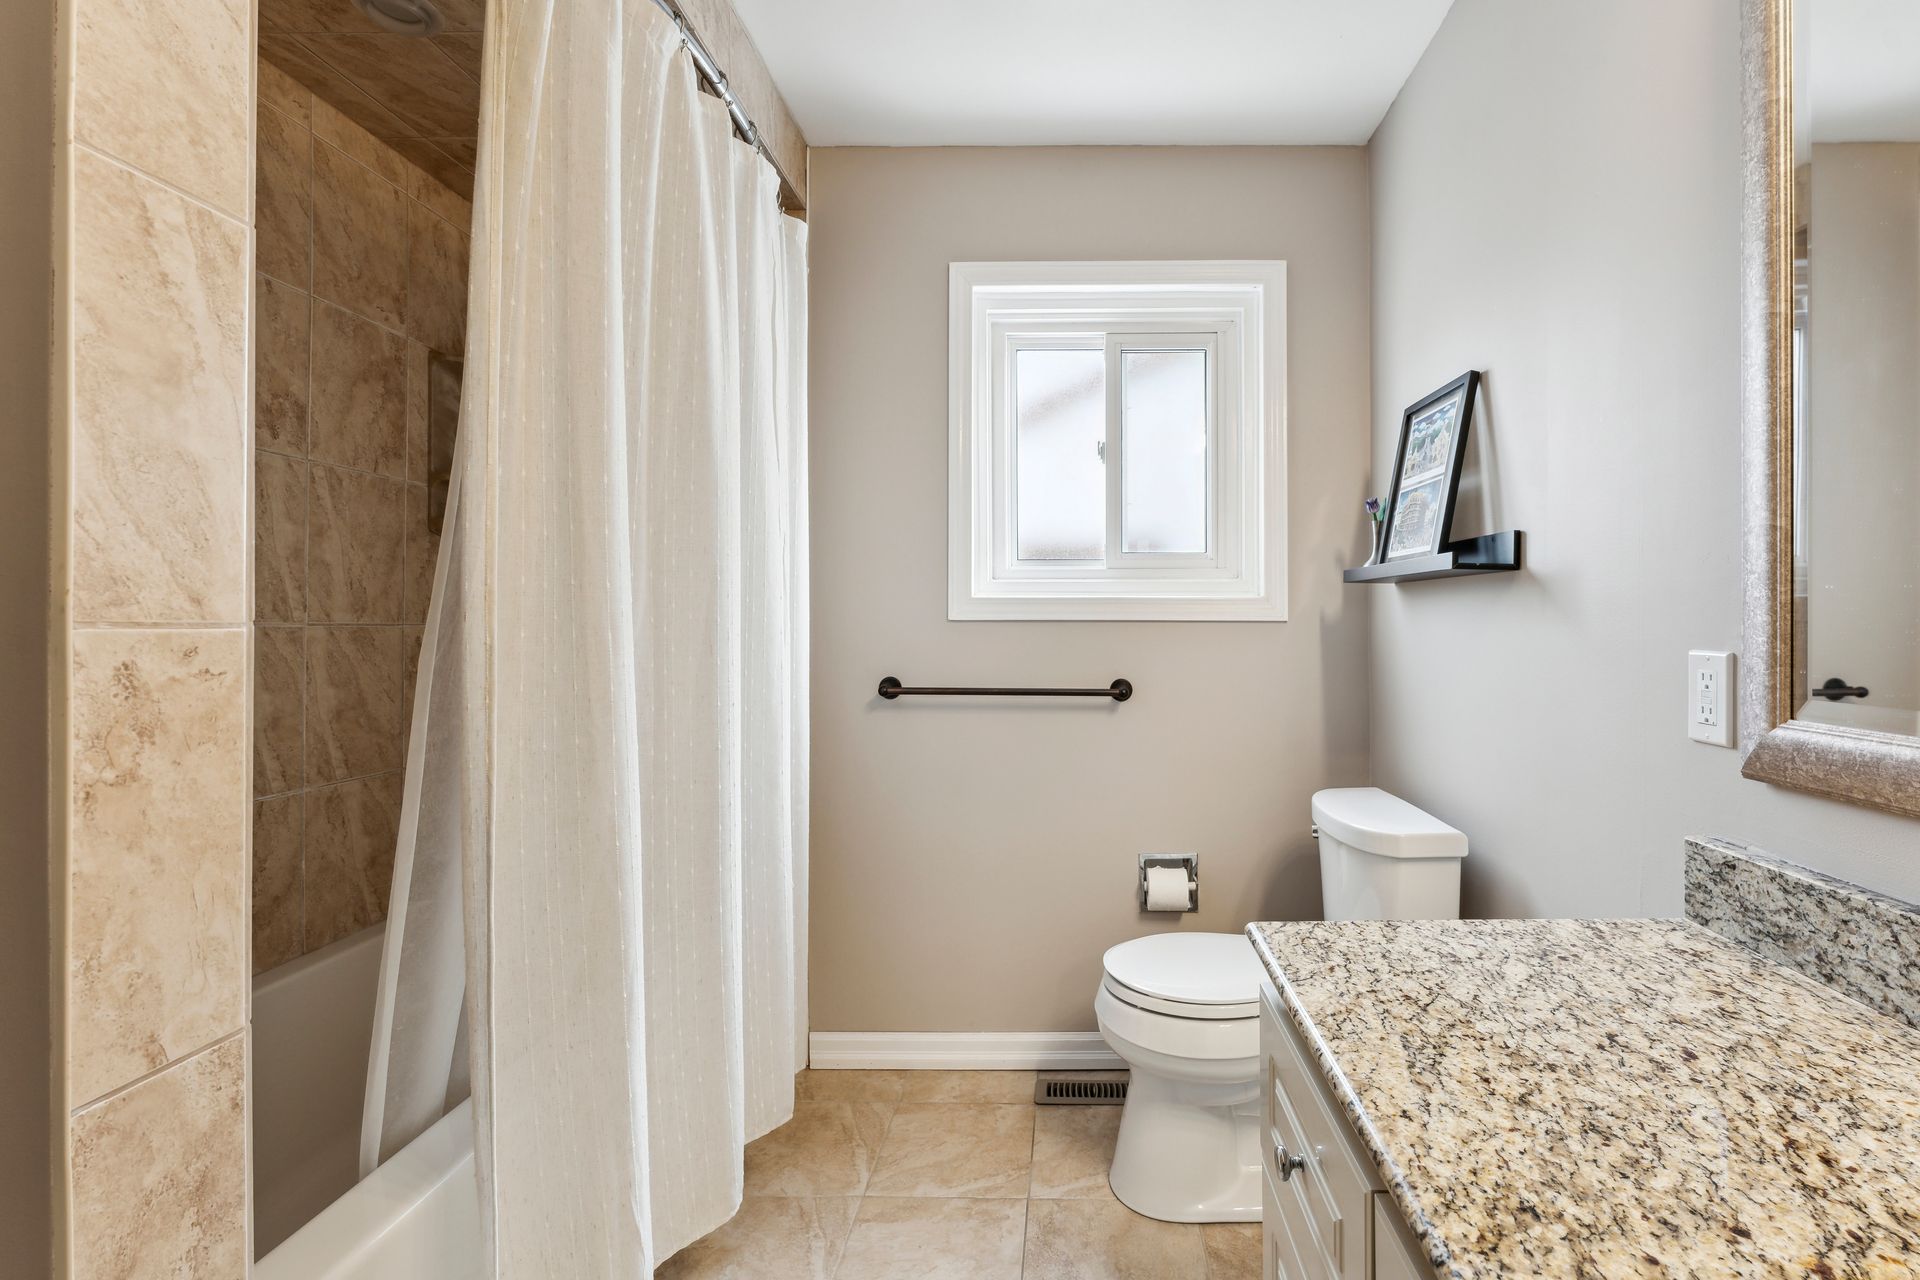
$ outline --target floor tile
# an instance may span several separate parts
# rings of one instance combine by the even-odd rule
[[[659,1280],[829,1280],[838,1264],[858,1202],[851,1198],[823,1197],[785,1197],[746,1200],[732,1221],[683,1249],[654,1271]]]
[[[979,1071],[915,1071],[904,1073],[908,1078],[902,1100],[909,1102],[975,1103],[1033,1103],[1036,1073],[1032,1071],[983,1070]]]
[[[1117,1201],[1077,1200],[1029,1201],[1023,1272],[1025,1280],[1205,1280],[1207,1263],[1200,1226],[1156,1221],[1133,1213]]]
[[[811,1100],[862,1101],[896,1103],[902,1100],[906,1078],[913,1073],[905,1071],[870,1070],[833,1070],[821,1071],[808,1069],[800,1072],[796,1079],[796,1098]]]
[[[867,1198],[863,1200],[834,1280],[1020,1280],[1026,1203],[1018,1199]]]
[[[835,1101],[796,1101],[793,1120],[747,1146],[745,1162],[745,1191],[747,1196],[858,1196],[865,1188],[888,1127],[891,1104]]]
[[[868,1188],[869,1195],[1000,1198],[1025,1196],[1029,1177],[1035,1107],[1027,1105],[915,1103],[910,1102],[898,1106]]]
[[[1029,1197],[1040,1199],[1102,1199],[1112,1197],[1108,1181],[1122,1110],[1121,1106],[1038,1106]]]
[[[1207,1267],[1207,1280],[1258,1280],[1263,1264],[1262,1224],[1258,1222],[1205,1224],[1201,1228]]]

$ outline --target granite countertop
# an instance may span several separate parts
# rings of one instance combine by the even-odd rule
[[[1535,921],[1288,922],[1250,925],[1247,931],[1325,1076],[1439,1275],[1462,1277],[1884,1277],[1920,1275],[1920,1031],[1683,920]]]

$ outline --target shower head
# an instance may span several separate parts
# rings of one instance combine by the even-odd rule
[[[444,27],[444,18],[432,0],[353,0],[354,6],[383,29],[398,34],[426,37],[438,34]]]

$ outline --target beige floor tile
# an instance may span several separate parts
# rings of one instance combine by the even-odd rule
[[[837,1101],[797,1101],[792,1121],[748,1145],[746,1150],[745,1191],[747,1196],[857,1196],[864,1190],[887,1132],[891,1104]]]
[[[1207,1280],[1258,1280],[1263,1262],[1262,1226],[1260,1222],[1204,1224],[1201,1228],[1207,1267]]]
[[[1026,1203],[1018,1199],[947,1199],[870,1197],[863,1200],[834,1280],[1020,1280]]]
[[[879,1070],[804,1070],[796,1077],[796,1098],[810,1100],[862,1101],[896,1103],[902,1100],[906,1079],[912,1073],[905,1071]]]
[[[1024,1196],[1029,1179],[1035,1106],[1027,1105],[917,1103],[907,1102],[898,1106],[868,1188],[869,1194],[887,1196],[1000,1198]]]
[[[1036,1125],[1029,1196],[1038,1199],[1103,1199],[1112,1197],[1108,1181],[1122,1110],[1119,1106],[1066,1106],[1036,1107]]]
[[[680,1251],[654,1271],[661,1280],[829,1280],[837,1267],[858,1202],[851,1198],[823,1197],[748,1199],[730,1222]]]
[[[1079,1200],[1029,1201],[1023,1272],[1025,1280],[1204,1280],[1207,1264],[1200,1226],[1160,1222],[1136,1214],[1116,1201]]]
[[[983,1070],[979,1071],[914,1071],[905,1073],[908,1077],[902,1100],[909,1102],[975,1103],[1031,1103],[1034,1097],[1036,1073],[1032,1071]]]

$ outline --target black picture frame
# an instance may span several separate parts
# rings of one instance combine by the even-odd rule
[[[1459,485],[1461,465],[1472,420],[1480,373],[1471,369],[1410,405],[1404,412],[1385,506],[1381,563],[1439,554],[1448,545]],[[1410,438],[1414,456],[1409,470]]]

